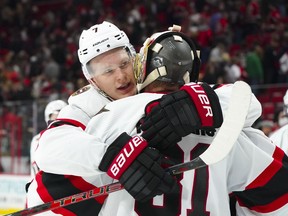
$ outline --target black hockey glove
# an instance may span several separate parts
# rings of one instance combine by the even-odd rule
[[[143,131],[142,136],[149,142],[149,146],[155,147],[160,150],[165,150],[170,147],[174,146],[177,142],[181,141],[182,137],[186,136],[197,129],[211,130],[220,127],[223,121],[222,111],[220,105],[218,97],[214,91],[209,85],[204,83],[202,85],[194,83],[185,85],[178,91],[162,96],[162,98],[147,105],[145,110],[147,115],[141,127]]]
[[[148,147],[147,141],[139,136],[130,137],[127,133],[122,133],[108,148],[100,163],[99,168],[101,171],[105,171],[111,177],[118,180],[122,184],[129,194],[133,196],[138,201],[144,202],[154,197],[154,196],[172,192],[178,187],[175,179],[161,167],[162,157],[158,150]]]

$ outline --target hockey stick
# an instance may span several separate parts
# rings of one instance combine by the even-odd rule
[[[245,82],[239,81],[234,84],[234,85],[228,109],[224,117],[225,117],[223,123],[214,139],[207,150],[199,156],[191,161],[170,167],[166,170],[173,175],[175,175],[189,170],[196,169],[214,164],[224,159],[229,153],[237,139],[244,125],[250,104],[251,96],[251,88]],[[83,201],[100,196],[109,194],[116,191],[123,189],[123,186],[118,182],[110,184],[84,192],[76,194],[46,203],[6,215],[4,216],[28,216],[63,207]]]
[[[244,125],[250,104],[251,100],[251,90],[250,86],[246,83],[242,81],[238,81],[234,84],[231,97],[229,103],[228,109],[224,117],[224,120],[216,136],[213,141],[210,145],[208,149],[199,156],[191,161],[173,166],[173,169],[169,170],[170,173],[174,175],[187,171],[187,170],[196,169],[214,164],[220,161],[226,157],[229,153],[237,139]]]

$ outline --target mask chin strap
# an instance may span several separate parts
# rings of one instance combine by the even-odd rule
[[[148,85],[159,78],[159,77],[166,76],[167,74],[165,66],[161,66],[161,67],[154,69],[147,77],[143,83],[137,85],[137,88],[138,92],[139,92]]]
[[[96,89],[99,93],[100,94],[105,97],[112,102],[113,101],[115,100],[109,96],[103,91],[100,89]]]
[[[98,93],[106,98],[111,101],[114,101],[114,99],[112,98],[102,90],[98,87],[93,79],[94,78],[92,78],[88,80],[91,85],[96,89]]]

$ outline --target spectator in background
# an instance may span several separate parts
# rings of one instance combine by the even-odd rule
[[[278,63],[280,67],[279,69],[279,73],[277,77],[277,82],[283,82],[287,83],[288,81],[288,32],[286,32],[283,34],[282,41],[284,41],[280,44],[282,44],[281,48],[279,52],[279,62],[276,63]]]
[[[205,66],[210,52],[219,38],[225,38],[227,43],[227,51],[231,57],[230,46],[250,47],[256,41],[264,48],[269,45],[274,45],[275,41],[270,35],[274,34],[284,38],[288,21],[287,16],[288,5],[285,0],[270,1],[266,0],[235,0],[226,1],[222,0],[212,1],[197,0],[187,1],[178,0],[172,1],[150,1],[149,5],[146,1],[98,1],[1,1],[0,6],[0,62],[4,63],[6,69],[11,62],[6,59],[7,53],[14,52],[17,65],[22,78],[21,82],[31,82],[24,87],[33,86],[34,82],[38,82],[38,76],[43,75],[47,62],[44,57],[56,47],[57,62],[60,66],[60,77],[61,83],[50,87],[65,92],[66,81],[71,89],[76,90],[76,80],[82,77],[81,67],[75,54],[79,32],[79,27],[91,26],[91,20],[98,22],[109,20],[125,30],[136,48],[140,48],[145,38],[153,32],[165,29],[173,24],[181,25],[185,31],[201,46],[201,60]],[[262,63],[266,74],[272,74],[273,60],[268,56],[279,52],[273,48],[268,48]],[[5,82],[0,84],[0,97],[5,101],[10,100],[7,96],[12,91]],[[271,83],[270,78],[273,78],[272,83],[285,83],[283,78],[287,79],[287,74],[283,74],[280,78],[264,77],[264,83]],[[213,79],[215,66],[209,64],[202,69],[207,72],[207,76]],[[34,95],[32,90],[31,95],[33,99],[48,98],[45,91]],[[287,47],[287,41],[278,39],[279,48]],[[224,78],[222,73],[215,75],[220,80]],[[30,62],[28,56],[33,56],[35,62]],[[211,83],[216,83],[214,79]]]
[[[230,56],[227,50],[226,42],[219,40],[216,45],[211,51],[209,57],[206,67],[206,71],[205,73],[202,81],[210,84],[217,83],[224,83],[225,71],[225,67],[227,66],[230,59]]]
[[[279,49],[279,37],[276,35],[275,35],[271,38],[271,42],[267,44],[264,48],[263,59],[263,63],[264,83],[266,84],[273,83],[277,83],[278,78],[278,74],[279,68],[278,59],[279,59],[277,50]]]
[[[276,130],[287,124],[288,124],[288,118],[285,117],[285,115],[284,110],[280,108],[279,110],[279,108],[275,111],[273,119],[274,125],[274,130]]]
[[[268,136],[272,133],[274,125],[273,121],[269,120],[259,120],[259,121],[255,126],[255,128],[257,128],[262,131],[263,131],[263,133],[267,136]]]
[[[246,61],[246,70],[248,74],[249,84],[251,85],[255,85],[262,84],[263,82],[263,67],[262,62],[263,50],[261,46],[257,44],[258,45],[253,46],[253,49],[249,52],[247,53],[245,63]],[[253,89],[254,92],[253,93],[257,96],[258,91],[257,89]]]
[[[260,27],[259,22],[259,21],[261,17],[261,12],[259,2],[259,0],[250,0],[246,1],[241,1],[245,4],[246,3],[245,7],[244,16],[244,37],[252,34],[256,34]]]
[[[241,79],[241,73],[242,75],[240,64],[238,58],[238,56],[231,56],[231,57],[227,55],[227,59],[226,60],[227,62],[224,69],[225,69],[224,82],[227,83],[233,83]]]
[[[61,100],[55,100],[48,103],[45,108],[44,115],[45,121],[48,126],[50,122],[56,119],[61,109],[67,105],[67,104],[65,101]],[[39,133],[32,138],[30,149],[30,165],[31,171],[30,173],[32,178],[34,178],[39,169],[34,159],[35,157],[34,155],[36,150],[38,146],[38,142],[41,135],[40,133]]]

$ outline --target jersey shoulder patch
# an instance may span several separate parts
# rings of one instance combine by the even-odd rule
[[[87,91],[91,88],[91,85],[87,85],[79,89],[70,95],[72,96],[76,96],[83,93]]]

